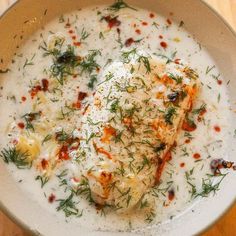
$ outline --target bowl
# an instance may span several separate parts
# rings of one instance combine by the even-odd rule
[[[236,109],[235,103],[236,97],[235,91],[236,85],[236,35],[230,26],[212,9],[207,4],[202,1],[190,0],[170,0],[166,1],[160,0],[129,0],[128,3],[135,6],[153,11],[164,16],[168,16],[169,12],[174,12],[172,19],[178,22],[182,21],[186,22],[185,27],[208,51],[223,75],[230,82],[227,87],[232,112]],[[0,208],[14,221],[30,232],[36,235],[55,235],[59,236],[66,235],[133,235],[140,234],[137,232],[105,232],[97,231],[95,232],[88,228],[74,223],[68,223],[42,208],[32,199],[30,195],[20,189],[10,174],[2,160],[0,162]],[[103,0],[92,0],[88,1],[82,0],[52,0],[48,1],[42,0],[22,0],[14,3],[0,18],[0,33],[1,37],[0,54],[3,60],[1,67],[6,67],[14,54],[15,50],[31,35],[38,29],[55,17],[72,10],[98,4],[111,4],[111,1]],[[216,196],[205,199],[194,205],[191,210],[185,212],[175,219],[145,230],[146,235],[194,235],[202,231],[211,225],[231,207],[235,200],[236,196],[236,175],[230,172],[229,176]],[[229,146],[231,147],[225,155],[231,160],[235,160],[236,154],[236,139],[231,138]],[[231,122],[232,132],[236,129],[236,119],[232,118]]]

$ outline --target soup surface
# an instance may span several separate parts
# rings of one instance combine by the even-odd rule
[[[58,17],[30,37],[16,53],[8,70],[1,74],[0,133],[1,155],[19,186],[26,192],[41,206],[55,215],[94,229],[107,230],[131,230],[172,220],[191,208],[200,199],[216,192],[226,175],[221,169],[231,168],[233,163],[222,160],[227,158],[227,154],[230,124],[230,114],[226,86],[227,80],[222,78],[219,71],[207,51],[184,27],[187,22],[172,22],[172,13],[167,17],[162,16],[160,12],[151,12],[130,6],[119,0],[111,6],[97,6],[78,10]],[[158,119],[153,131],[148,124],[155,121],[157,117],[163,117],[163,120]],[[158,135],[158,144],[152,145]],[[110,181],[115,175],[116,181]],[[106,196],[107,192],[114,195]]]

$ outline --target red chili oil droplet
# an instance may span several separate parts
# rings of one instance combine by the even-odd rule
[[[63,145],[60,149],[58,155],[60,160],[69,160],[70,158],[68,152],[68,146],[67,145]]]
[[[69,30],[68,32],[69,34],[73,34],[75,32],[73,30]]]
[[[75,46],[79,46],[77,47],[81,46],[81,42],[73,42],[74,47]]]
[[[154,14],[152,13],[150,13],[149,16],[150,18],[154,18]]]
[[[172,23],[170,19],[168,19],[166,20],[169,25],[173,24]]]
[[[133,38],[128,38],[125,42],[125,46],[128,47],[130,46],[135,42]]]
[[[217,124],[216,126],[215,124],[214,129],[216,132],[220,132],[221,130],[221,129]]]
[[[206,108],[205,108],[201,110],[199,114],[201,116],[202,116],[207,112]]]
[[[144,26],[147,26],[149,24],[146,22],[142,22],[143,27]]]
[[[177,58],[177,59],[174,60],[175,65],[176,64],[180,64],[179,60],[180,61],[181,60]]]
[[[26,97],[24,96],[22,96],[21,99],[23,102],[26,101]]]
[[[191,142],[191,140],[190,139],[186,139],[185,142],[187,144]]]
[[[88,95],[87,93],[83,92],[79,92],[78,96],[78,100],[81,101],[85,99],[85,97],[89,96]]]
[[[158,36],[160,37],[158,38],[163,39],[163,36],[161,35]]]
[[[74,36],[73,34],[72,39],[75,40],[76,38],[75,34]]]
[[[72,104],[73,109],[74,108],[79,109],[81,108],[81,103],[82,102],[78,101]]]
[[[174,190],[169,190],[168,193],[168,198],[171,202],[175,197],[175,193]]]
[[[36,85],[38,86],[35,86],[32,88],[30,92],[31,96],[32,99],[36,96],[38,92],[42,90],[42,87],[40,85]]]
[[[141,34],[141,30],[140,29],[136,29],[135,32],[140,35]]]
[[[220,86],[222,84],[222,80],[217,80],[217,82]]]
[[[25,126],[23,122],[20,122],[17,124],[20,129],[24,129]]]
[[[113,17],[112,17],[109,15],[103,18],[108,24],[108,27],[111,28],[116,27],[114,26],[118,26],[122,23],[117,19],[118,17],[119,16]]]
[[[167,47],[167,43],[165,42],[160,42],[161,48],[162,46],[165,50]]]
[[[55,201],[56,197],[54,194],[51,194],[48,198],[48,202],[51,203],[53,203]]]
[[[42,89],[44,92],[48,91],[49,81],[46,79],[42,79]]]
[[[47,160],[43,158],[41,161],[41,165],[43,170],[45,170],[46,169],[48,165],[48,161]]]
[[[198,153],[194,153],[193,156],[194,159],[200,159],[201,157],[202,156]]]
[[[189,122],[188,120],[184,120],[182,125],[182,129],[186,131],[191,132],[195,131],[197,128],[196,124],[193,122]]]
[[[182,167],[182,169],[185,165],[185,163],[183,161],[181,164],[180,162],[180,167]]]

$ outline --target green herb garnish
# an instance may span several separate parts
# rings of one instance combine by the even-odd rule
[[[20,169],[30,168],[33,162],[29,161],[29,154],[26,150],[26,152],[23,152],[15,147],[9,147],[8,149],[4,148],[1,152],[0,155],[7,164],[11,163],[15,164],[16,167]]]
[[[108,8],[108,9],[116,12],[122,9],[127,8],[137,11],[138,10],[134,8],[129,6],[129,5],[122,0],[118,0],[113,4]]]
[[[173,118],[175,114],[176,116],[176,108],[174,107],[169,107],[165,113],[164,116],[165,122],[171,125],[173,124]]]
[[[74,216],[81,217],[83,213],[83,211],[78,211],[80,210],[76,207],[76,203],[73,199],[74,195],[73,191],[68,197],[69,198],[56,200],[59,202],[59,206],[57,207],[57,211],[61,211],[61,209],[64,213],[66,217],[72,216],[72,215]]]

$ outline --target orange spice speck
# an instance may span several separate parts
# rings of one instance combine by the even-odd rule
[[[158,38],[163,39],[163,36],[161,35],[158,36],[160,37]]]
[[[202,156],[198,153],[194,153],[193,156],[194,159],[200,159],[201,157]]]
[[[185,165],[185,163],[183,161],[181,164],[180,162],[180,167],[182,167],[182,169]]]
[[[186,139],[185,142],[187,144],[191,142],[191,140],[190,139]]]
[[[215,124],[214,129],[216,132],[220,132],[221,130],[221,129],[217,124],[216,126]]]
[[[174,60],[175,65],[176,64],[179,64],[180,58],[179,60],[178,58]]]
[[[77,47],[81,46],[81,42],[74,42],[73,45],[75,46],[79,46]]]
[[[146,22],[142,22],[143,27],[144,26],[147,26],[149,24]]]
[[[137,34],[141,34],[141,30],[140,29],[136,29],[135,31]]]
[[[161,41],[163,42],[160,42],[161,47],[165,49],[166,49],[168,45],[166,44],[168,43]]]
[[[166,20],[169,25],[173,24],[172,23],[170,19],[168,19]]]
[[[48,161],[47,160],[43,158],[41,161],[41,165],[43,170],[45,170],[46,169],[48,165]]]
[[[222,80],[217,80],[217,82],[220,86],[222,84]]]
[[[48,198],[48,202],[51,203],[53,203],[55,201],[56,197],[54,194],[51,194]]]
[[[155,15],[152,13],[150,13],[149,16],[150,18],[154,18]]]
[[[24,96],[22,96],[21,99],[23,102],[26,101],[26,97]]]
[[[20,129],[24,129],[25,126],[23,122],[20,122],[17,124]]]
[[[72,39],[75,40],[76,38],[75,34],[74,36],[73,34]]]
[[[175,195],[174,190],[169,190],[168,193],[168,198],[171,202],[175,197]]]

